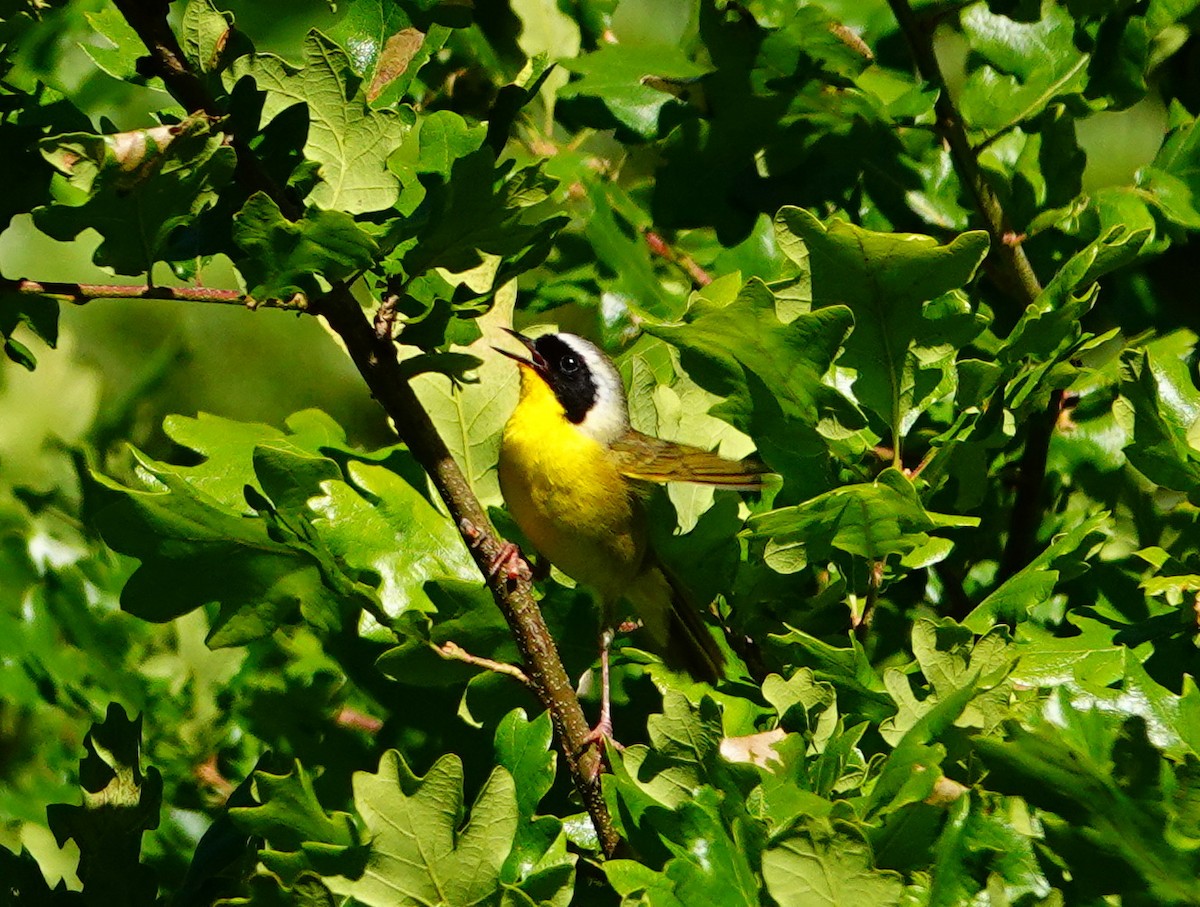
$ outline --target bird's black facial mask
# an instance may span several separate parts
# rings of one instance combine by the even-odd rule
[[[534,342],[534,352],[544,361],[544,368],[539,369],[539,373],[544,377],[562,406],[569,421],[576,424],[582,422],[596,401],[596,389],[591,372],[584,357],[556,334],[548,334],[537,338]]]

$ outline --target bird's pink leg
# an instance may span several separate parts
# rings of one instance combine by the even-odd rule
[[[601,668],[601,707],[599,720],[583,741],[583,748],[594,745],[603,747],[604,741],[609,741],[618,749],[624,749],[614,738],[611,713],[610,672],[610,649],[615,630],[607,626],[601,632],[600,664]],[[595,772],[599,773],[600,765],[597,761]]]

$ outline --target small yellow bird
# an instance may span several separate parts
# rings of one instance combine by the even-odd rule
[[[732,461],[706,450],[654,438],[631,429],[625,392],[618,371],[610,358],[591,342],[570,333],[547,333],[534,339],[509,331],[524,346],[529,358],[496,347],[520,366],[520,399],[505,427],[499,455],[499,482],[505,501],[518,526],[540,554],[572,578],[597,592],[602,608],[600,651],[602,685],[601,714],[590,741],[612,736],[609,688],[609,655],[620,599],[628,600],[669,667],[687,670],[694,678],[715,684],[722,675],[724,658],[697,612],[688,604],[649,548],[644,506],[647,483],[690,482],[737,489],[758,489],[767,468],[755,460]],[[498,557],[493,569],[517,569],[519,552],[511,546]]]

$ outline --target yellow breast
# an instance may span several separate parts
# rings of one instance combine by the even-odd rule
[[[641,570],[646,544],[642,507],[629,481],[618,472],[608,450],[569,421],[550,387],[529,367],[521,367],[521,397],[504,430],[499,459],[499,483],[509,509],[520,528],[541,553],[572,578],[599,591],[606,599],[615,600]]]

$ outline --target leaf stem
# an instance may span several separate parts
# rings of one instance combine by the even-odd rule
[[[309,301],[308,311],[323,316],[340,338],[371,391],[391,419],[398,435],[429,475],[457,526],[471,525],[474,534],[467,545],[513,633],[524,662],[530,687],[550,714],[567,768],[596,828],[604,854],[613,855],[620,841],[600,790],[597,748],[586,746],[590,729],[536,602],[528,578],[511,581],[503,575],[488,576],[489,568],[503,544],[407,379],[397,357],[395,343],[379,337],[345,282],[335,284],[323,298]],[[162,0],[113,0],[150,52],[148,72],[161,77],[170,93],[189,111],[203,110],[216,117],[220,112],[201,79],[190,69],[167,19],[168,4]],[[246,190],[266,192],[290,220],[300,217],[302,206],[269,177],[247,143],[235,135],[231,139],[239,162],[234,174]],[[231,121],[223,119],[218,128],[229,130]]]
[[[1014,302],[1017,314],[1036,303],[1042,288],[1020,242],[1013,241],[1017,234],[998,198],[986,181],[967,135],[962,117],[952,99],[934,49],[930,22],[919,20],[907,0],[887,0],[892,12],[908,43],[920,75],[938,91],[935,105],[938,132],[946,143],[957,174],[972,198],[991,240],[988,256],[989,272],[1002,291]],[[1061,391],[1051,396],[1046,410],[1028,421],[1015,498],[1010,513],[1008,534],[1002,559],[999,580],[1003,580],[1029,563],[1042,512],[1042,496],[1049,445],[1061,406]]]

